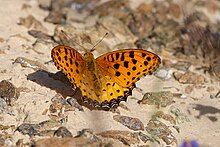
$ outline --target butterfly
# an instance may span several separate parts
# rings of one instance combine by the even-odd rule
[[[89,103],[94,107],[105,108],[110,109],[110,108],[118,106],[121,101],[126,101],[128,96],[132,94],[132,91],[135,87],[135,83],[143,76],[152,74],[158,67],[161,62],[160,57],[153,53],[142,49],[123,49],[115,51],[110,52],[100,56],[95,59],[93,53],[92,55],[92,50],[88,51],[82,56],[77,50],[65,45],[58,45],[52,49],[51,55],[54,62],[55,66],[65,74],[69,80],[74,86],[79,88],[82,94],[83,101]]]

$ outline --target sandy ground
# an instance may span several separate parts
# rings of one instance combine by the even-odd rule
[[[34,70],[30,68],[25,68],[18,64],[12,64],[17,57],[26,57],[32,60],[36,60],[42,63],[47,62],[51,60],[50,53],[50,49],[44,50],[44,54],[39,54],[27,47],[31,46],[35,41],[36,39],[27,34],[27,28],[18,25],[19,17],[25,17],[29,14],[31,14],[44,25],[52,36],[55,25],[43,21],[48,14],[48,12],[41,9],[37,6],[37,2],[33,0],[0,0],[0,36],[4,41],[0,43],[0,50],[4,50],[4,54],[0,54],[0,80],[8,80],[17,87],[25,87],[29,89],[29,92],[21,92],[21,93],[13,108],[15,115],[1,114],[2,120],[1,119],[0,124],[7,125],[13,125],[18,126],[24,122],[33,123],[38,123],[50,118],[46,115],[42,115],[43,111],[51,105],[51,98],[55,97],[56,91],[48,87],[61,87],[61,89],[65,89],[65,85],[51,78],[44,72],[36,74]],[[219,110],[220,102],[218,98],[210,99],[210,93],[205,90],[205,88],[193,90],[189,97],[186,93],[186,98],[175,98],[175,106],[179,108],[184,114],[186,114],[190,121],[179,124],[180,129],[180,133],[173,131],[176,138],[179,144],[184,139],[194,139],[204,146],[216,147],[220,145],[220,108]],[[68,122],[64,123],[64,126],[68,128],[74,136],[77,135],[77,131],[87,128],[91,129],[95,132],[101,132],[107,130],[130,130],[121,124],[113,120],[112,118],[115,114],[111,112],[99,111],[95,110],[91,111],[84,107],[85,112],[77,111],[72,111],[68,112]],[[119,107],[121,115],[124,115],[138,118],[145,124],[149,121],[151,116],[158,109],[154,106],[144,105],[138,105],[136,101],[142,99],[143,95],[138,90],[134,89],[133,91],[133,95],[129,97],[127,102],[121,102],[131,110],[127,111]],[[152,76],[148,76],[138,81],[137,86],[142,88],[144,92],[159,91],[164,90],[164,87],[175,87],[181,90],[179,92],[174,88],[170,88],[169,90],[175,93],[183,93],[186,86],[181,84],[173,78],[168,81],[164,81]],[[19,139],[29,140],[29,137],[18,132],[14,132],[12,144],[13,144]],[[35,82],[27,79],[32,74],[34,74],[34,78],[39,78],[45,82],[47,86],[42,86]],[[213,83],[208,82],[204,87],[214,86],[216,92],[220,87],[220,83],[214,81]],[[55,66],[50,64],[46,65],[49,71],[54,73],[57,71]],[[21,11],[21,8],[24,3],[28,3],[32,7]],[[217,120],[212,122],[209,118],[209,116],[214,116]],[[199,108],[200,105],[204,107]]]

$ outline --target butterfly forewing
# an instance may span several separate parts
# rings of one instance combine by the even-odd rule
[[[75,86],[80,87],[82,79],[82,72],[85,68],[85,64],[86,65],[82,55],[79,52],[72,48],[67,46],[61,45],[59,45],[52,49],[52,51],[51,55],[55,65],[56,65],[56,67],[64,73],[71,82],[71,83],[77,85]]]
[[[146,75],[151,74],[156,70],[160,63],[161,62],[159,57],[155,54],[151,52],[145,50],[139,49],[122,49],[124,50],[119,50],[108,53],[101,56],[96,59],[98,65],[100,69],[104,75],[107,75],[113,78],[115,82],[124,87],[129,87],[133,86],[135,82],[139,80],[142,77]]]

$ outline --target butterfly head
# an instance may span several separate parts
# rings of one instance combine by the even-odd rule
[[[94,56],[90,50],[88,53],[87,51],[84,55],[84,58],[87,60],[93,60],[94,58]]]

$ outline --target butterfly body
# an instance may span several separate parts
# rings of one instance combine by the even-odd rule
[[[97,66],[94,56],[91,52],[87,52],[89,53],[85,53],[84,58],[86,62],[86,68],[84,72],[85,79],[89,77],[86,77],[86,75],[90,76],[89,79],[91,79],[92,86],[97,97],[98,97],[98,99],[101,94],[101,89],[102,87],[101,82],[102,82],[100,78],[101,77],[100,72],[97,67]]]
[[[110,108],[119,104],[120,101],[126,101],[127,97],[131,94],[132,90],[135,86],[135,82],[139,80],[142,77],[148,74],[152,74],[160,64],[160,58],[155,54],[145,50],[139,49],[124,49],[111,52],[105,54],[95,59],[92,52],[86,52],[83,57],[79,52],[69,46],[59,45],[52,49],[52,57],[55,64],[67,77],[70,81],[73,84],[81,90],[82,94],[83,101],[87,101],[95,107],[99,107]]]

